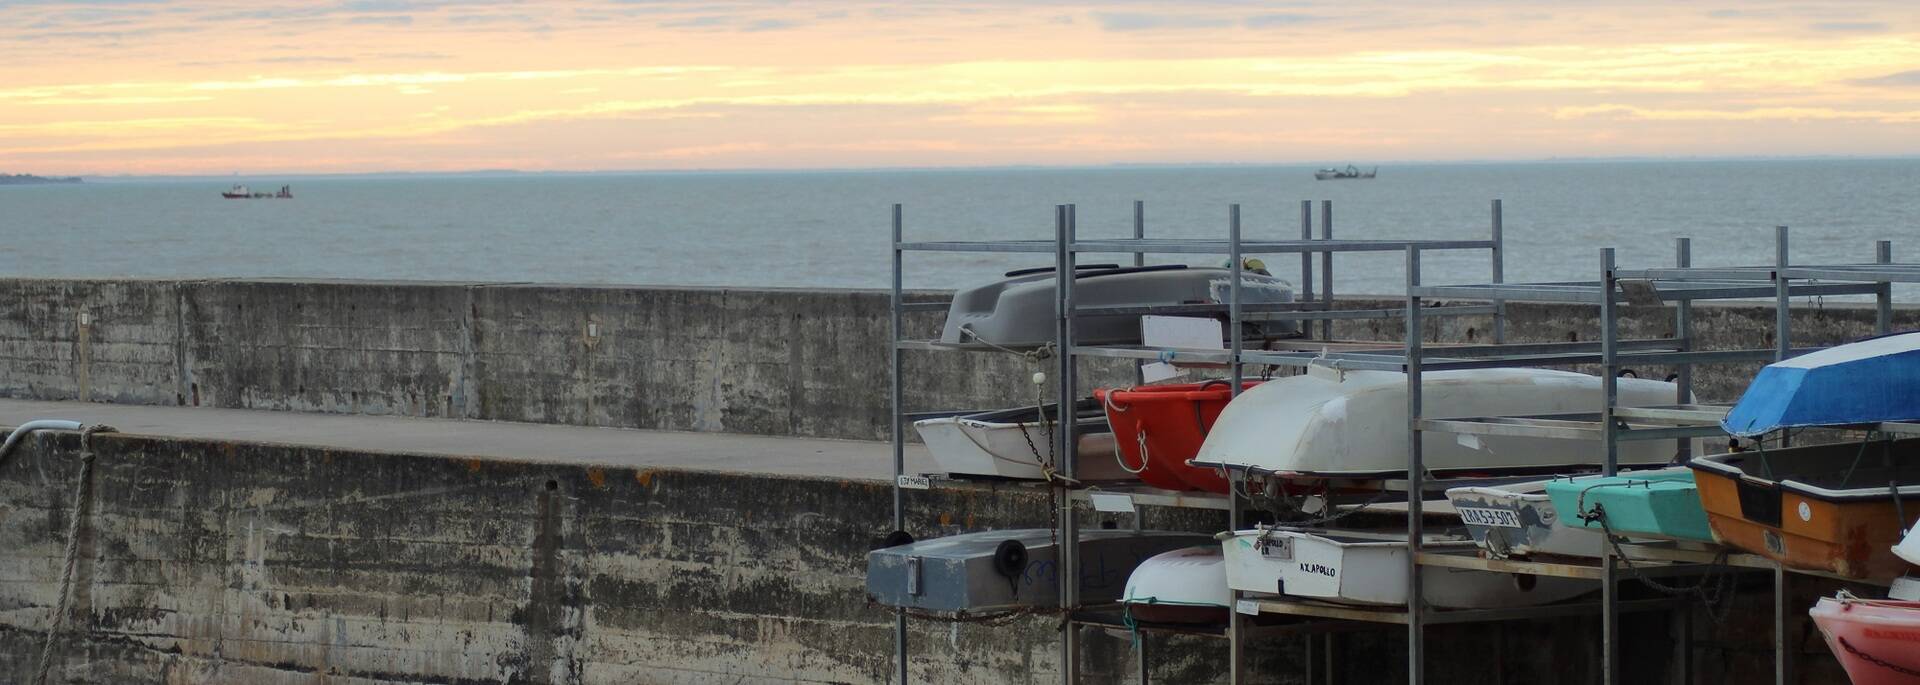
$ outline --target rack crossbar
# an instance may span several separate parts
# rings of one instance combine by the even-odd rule
[[[1453,250],[1492,249],[1496,244],[1490,240],[1317,240],[1243,241],[1238,244],[1241,254],[1404,251],[1409,245],[1416,245],[1425,250]],[[1215,239],[1163,239],[1103,239],[1074,241],[1070,246],[1071,251],[1081,253],[1224,254],[1232,250],[1231,241]]]
[[[1055,249],[1055,240],[1013,240],[1011,241],[949,241],[905,242],[895,244],[896,249],[903,251],[932,252],[1003,252],[1026,253],[1053,253]]]

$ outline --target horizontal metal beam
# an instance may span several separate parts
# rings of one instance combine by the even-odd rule
[[[1425,298],[1520,301],[1598,305],[1602,302],[1599,283],[1582,283],[1496,284],[1482,284],[1415,286],[1407,288],[1407,295]]]
[[[1578,342],[1526,343],[1446,346],[1435,345],[1423,347],[1433,354],[1448,358],[1463,358],[1587,352],[1599,352],[1602,344],[1597,341]],[[1688,346],[1689,340],[1682,338],[1664,338],[1658,339],[1623,340],[1616,343],[1616,349],[1622,351],[1655,350],[1679,350]]]
[[[1867,264],[1862,265],[1805,266],[1791,267],[1785,271],[1787,278],[1814,279],[1836,281],[1859,281],[1877,283],[1911,283],[1920,282],[1920,265],[1884,264]]]
[[[1579,440],[1599,440],[1605,435],[1597,413],[1537,416],[1481,417],[1446,419],[1421,419],[1422,430],[1457,434]],[[1680,439],[1723,436],[1725,432],[1715,423],[1691,426],[1626,426],[1615,432],[1616,440],[1633,441]]]
[[[1598,423],[1512,417],[1478,417],[1463,419],[1420,419],[1421,430],[1462,435],[1476,435],[1577,440],[1598,440],[1602,437]]]
[[[1075,346],[1072,350],[1073,354],[1079,356],[1165,361],[1204,364],[1224,364],[1230,361],[1231,353],[1223,349],[1214,350],[1195,348],[1156,348],[1137,346]]]
[[[1425,566],[1571,578],[1599,579],[1603,576],[1600,567],[1583,564],[1544,562],[1489,558],[1429,552],[1423,552],[1418,555],[1418,563]]]
[[[902,350],[917,351],[939,351],[948,352],[952,351],[971,352],[1002,352],[1006,350],[977,343],[949,343],[938,340],[900,340],[895,343],[895,347]]]
[[[1070,496],[1075,501],[1091,501],[1092,494],[1123,495],[1131,497],[1136,505],[1222,510],[1230,510],[1229,496],[1204,492],[1163,490],[1142,485],[1105,485],[1096,490],[1072,490]]]
[[[1878,425],[1875,429],[1886,433],[1897,435],[1920,435],[1920,423],[1902,422],[1886,422]]]
[[[1198,303],[1139,306],[1135,305],[1119,306],[1079,306],[1074,309],[1074,317],[1081,318],[1101,316],[1144,315],[1169,315],[1215,313],[1226,313],[1230,311],[1230,305],[1217,303]],[[1251,303],[1241,305],[1240,310],[1244,313],[1268,313],[1300,311],[1300,303]]]
[[[1405,368],[1404,358],[1397,354],[1372,354],[1361,352],[1329,352],[1324,354],[1310,351],[1264,351],[1248,350],[1241,353],[1241,361],[1246,364],[1261,364],[1302,368],[1311,365],[1318,364],[1345,370],[1373,370],[1402,372]]]
[[[1055,240],[1017,240],[1015,241],[944,241],[897,243],[895,248],[904,251],[939,252],[1007,252],[1030,253],[1053,253],[1055,249]]]
[[[1615,416],[1623,420],[1684,425],[1699,423],[1717,423],[1727,415],[1732,407],[1728,405],[1706,405],[1695,404],[1652,407],[1619,407],[1614,410]]]
[[[1702,287],[1661,292],[1663,299],[1672,300],[1704,300],[1773,297],[1778,294],[1773,286],[1755,286],[1734,285],[1730,286]],[[1797,283],[1789,281],[1789,295],[1803,297],[1866,294],[1874,294],[1878,291],[1873,284],[1861,283]]]
[[[1306,310],[1266,316],[1266,320],[1325,320],[1380,319],[1400,318],[1405,316],[1406,308],[1385,308],[1379,309],[1333,310]],[[1453,305],[1421,308],[1421,316],[1454,316],[1491,315],[1497,313],[1499,308],[1493,305]]]
[[[1758,281],[1771,282],[1774,277],[1775,266],[1753,266],[1737,267],[1659,267],[1643,269],[1616,269],[1613,273],[1617,279],[1685,282],[1690,281]]]
[[[1567,282],[1561,283],[1509,284],[1473,284],[1418,286],[1407,289],[1409,295],[1427,298],[1512,301],[1600,305],[1603,301],[1602,285],[1597,282]],[[1753,280],[1652,280],[1654,295],[1662,302],[1729,299],[1770,298],[1777,294],[1769,278]],[[1789,283],[1789,294],[1793,296],[1819,296],[1877,293],[1872,284],[1861,283]],[[1624,292],[1614,291],[1614,302],[1631,304]]]
[[[1496,244],[1488,240],[1284,240],[1280,241],[1240,241],[1239,248],[1241,254],[1405,251],[1411,245],[1424,250],[1492,249]],[[1076,241],[1069,246],[1070,251],[1081,253],[1218,254],[1228,254],[1232,249],[1231,241],[1216,239],[1095,239]]]

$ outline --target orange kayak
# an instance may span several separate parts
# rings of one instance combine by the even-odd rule
[[[1228,493],[1228,481],[1215,469],[1191,466],[1185,463],[1196,455],[1218,416],[1232,398],[1228,380],[1214,380],[1200,383],[1158,385],[1121,389],[1095,389],[1094,395],[1103,405],[1126,469],[1141,469],[1138,474],[1141,480],[1151,486],[1172,490],[1202,490],[1219,493]],[[1259,385],[1260,380],[1242,382],[1242,390]]]

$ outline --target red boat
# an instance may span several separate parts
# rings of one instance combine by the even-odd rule
[[[1822,597],[1809,613],[1854,685],[1912,685],[1920,682],[1920,602],[1864,599],[1844,593],[1836,597]]]
[[[1141,469],[1138,474],[1142,481],[1155,487],[1172,490],[1196,489],[1219,493],[1229,492],[1229,482],[1215,469],[1190,466],[1186,462],[1195,456],[1214,422],[1232,397],[1228,380],[1213,380],[1200,383],[1159,385],[1120,389],[1095,389],[1094,396],[1102,402],[1117,445],[1128,470]],[[1257,386],[1261,381],[1243,381],[1242,390]]]

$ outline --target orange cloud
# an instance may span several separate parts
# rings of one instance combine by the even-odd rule
[[[1494,1],[1427,7],[1400,4],[1197,2],[1172,14],[1125,4],[996,1],[955,5],[625,3],[576,0],[524,5],[478,1],[378,0],[336,5],[220,1],[160,6],[0,5],[0,41],[24,56],[0,69],[0,169],[57,173],[247,171],[461,169],[485,159],[538,168],[804,166],[1299,160],[1353,157],[1416,159],[1646,154],[1639,141],[1660,141],[1664,154],[1920,153],[1920,91],[1910,73],[1920,58],[1920,21],[1899,2],[1700,6],[1591,3],[1524,12]],[[1722,134],[1703,138],[1687,128],[1711,123]]]

